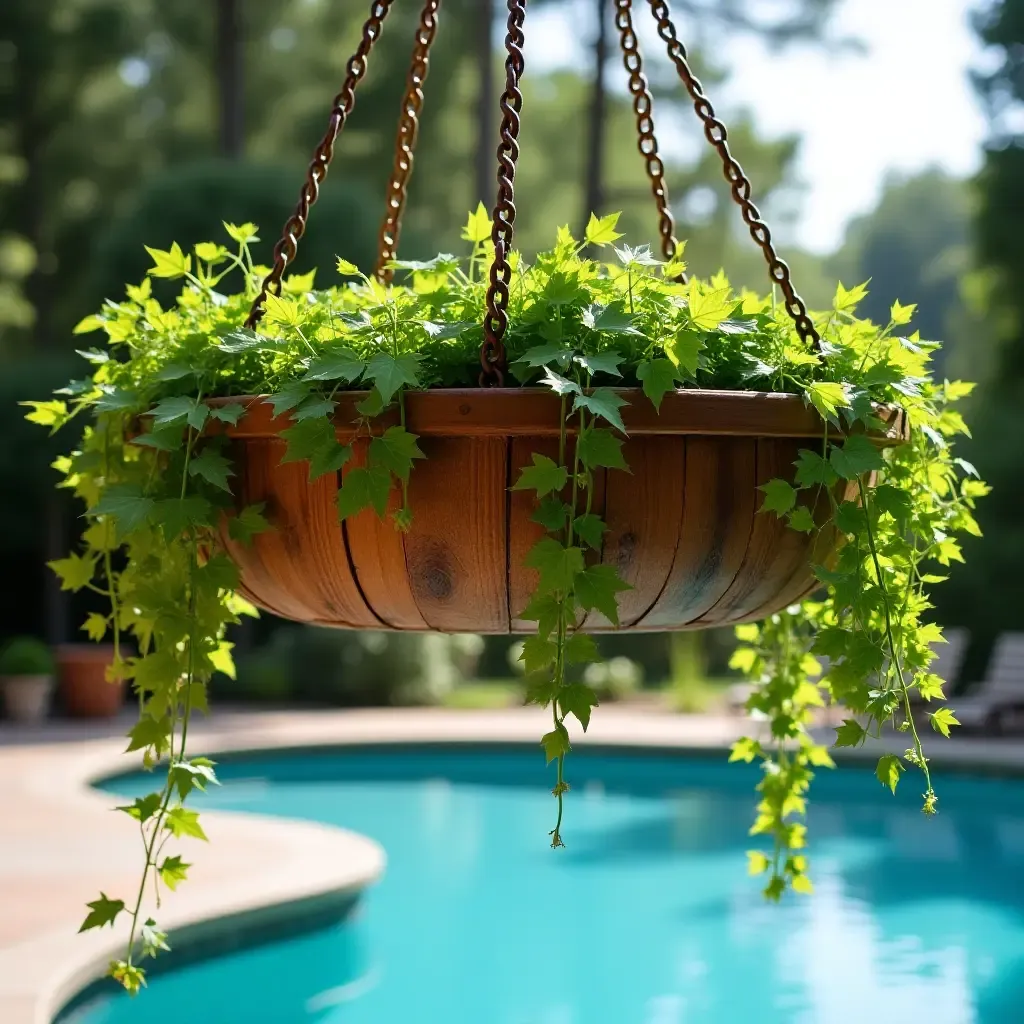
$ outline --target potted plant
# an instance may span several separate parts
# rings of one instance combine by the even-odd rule
[[[107,644],[65,644],[57,647],[56,652],[59,692],[63,709],[70,717],[89,718],[113,718],[123,706],[126,684],[125,679],[114,676],[114,646]]]
[[[733,290],[726,277],[688,281],[667,202],[635,37],[623,35],[642,144],[658,207],[662,257],[621,243],[614,216],[592,217],[581,240],[562,227],[549,250],[529,259],[513,250],[514,173],[519,125],[523,0],[510,0],[496,208],[468,217],[464,253],[409,263],[395,253],[435,6],[428,1],[417,39],[376,269],[368,275],[342,257],[334,284],[287,273],[388,5],[377,1],[270,268],[253,262],[254,224],[226,225],[225,241],[153,251],[149,275],[76,329],[106,334],[107,345],[81,350],[92,371],[49,401],[30,403],[29,418],[54,430],[78,419],[81,440],[54,465],[87,508],[81,545],[52,565],[67,589],[99,591],[110,604],[85,624],[92,639],[114,643],[110,678],[131,679],[141,706],[128,748],[164,769],[155,791],[122,809],[140,823],[145,841],[142,893],[150,875],[173,889],[187,872],[177,854],[157,855],[166,837],[203,834],[188,794],[217,780],[212,762],[187,754],[188,723],[214,672],[233,672],[226,629],[258,606],[289,619],[354,628],[522,633],[528,701],[549,708],[552,723],[540,741],[553,774],[557,810],[550,845],[561,846],[570,717],[586,730],[598,699],[586,671],[600,657],[590,632],[607,629],[698,628],[734,623],[743,645],[733,659],[754,685],[749,704],[768,719],[772,741],[741,740],[731,757],[765,764],[753,834],[768,841],[750,857],[769,897],[809,889],[803,811],[814,770],[833,762],[807,730],[814,707],[833,699],[849,710],[835,744],[855,746],[890,723],[908,733],[908,751],[878,760],[878,779],[893,790],[909,765],[924,775],[924,811],[934,813],[938,802],[910,705],[910,692],[941,702],[941,682],[927,670],[940,629],[927,621],[928,589],[961,554],[956,534],[977,532],[971,509],[986,488],[952,448],[965,425],[954,405],[971,387],[932,379],[928,366],[937,344],[905,331],[915,307],[895,304],[884,326],[855,316],[864,288],[838,288],[831,309],[812,315],[797,294],[681,47],[662,0],[650,0],[661,32],[770,270],[772,294]],[[128,950],[111,972],[132,992],[145,980],[138,955],[166,949],[166,937],[140,908],[103,895],[91,904],[84,929],[132,917]],[[934,730],[948,736],[955,715],[942,705],[929,715]],[[153,281],[179,283],[171,302],[154,295]],[[137,643],[137,656],[124,654],[125,633]]]
[[[48,646],[34,637],[19,637],[10,641],[0,649],[0,688],[3,692],[4,705],[8,717],[17,722],[34,723],[46,718],[53,689],[54,660]]]

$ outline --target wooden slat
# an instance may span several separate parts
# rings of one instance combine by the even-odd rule
[[[429,628],[420,612],[409,581],[403,535],[395,527],[389,515],[400,507],[401,496],[398,487],[394,487],[389,498],[388,517],[381,521],[374,510],[368,509],[347,520],[344,525],[344,534],[357,581],[366,602],[383,624],[391,628],[414,631]],[[368,441],[364,438],[353,443],[353,458],[344,468],[343,474],[366,464]],[[414,471],[414,475],[420,473],[420,463]]]
[[[426,439],[421,446],[427,458],[413,471],[409,489],[410,506],[414,511],[413,526],[404,541],[409,582],[421,616],[431,629],[447,632],[507,633],[509,629],[506,538],[507,520],[507,443],[501,438]]]
[[[686,444],[685,482],[678,543],[665,586],[651,608],[638,622],[639,629],[676,629],[694,621],[710,609],[727,592],[743,562],[753,524],[755,507],[756,442],[746,439],[688,438]]]
[[[627,439],[623,451],[630,473],[612,469],[607,475],[605,506],[606,532],[602,561],[617,568],[623,580],[634,588],[619,595],[618,606],[620,627],[630,626],[644,616],[662,593],[669,578],[678,543],[683,512],[686,441],[677,437],[645,437]],[[613,624],[599,612],[592,612],[584,624],[588,630],[611,629]]]

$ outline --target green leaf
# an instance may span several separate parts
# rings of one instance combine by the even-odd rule
[[[237,354],[252,351],[265,351],[279,354],[286,346],[286,342],[278,338],[268,338],[251,329],[242,327],[229,332],[219,337],[217,344],[222,351],[229,354]]]
[[[226,222],[222,222],[226,232],[230,237],[241,245],[247,244],[251,242],[259,241],[257,226],[250,222],[246,222],[240,225]]]
[[[571,683],[561,688],[557,695],[559,706],[564,716],[570,714],[576,717],[585,733],[590,723],[592,709],[599,704],[597,696],[592,688],[582,683]]]
[[[72,552],[67,558],[50,561],[46,563],[49,568],[57,574],[61,582],[61,590],[79,591],[91,582],[95,572],[96,562],[96,557],[84,557]]]
[[[568,479],[568,472],[566,468],[558,465],[551,459],[543,455],[533,453],[532,457],[533,465],[524,467],[521,472],[519,478],[513,486],[513,491],[534,490],[539,498],[552,493],[556,494],[564,488]]]
[[[289,443],[281,462],[310,461],[310,480],[314,480],[327,473],[339,471],[351,455],[351,448],[339,444],[334,424],[327,417],[304,420],[281,432],[281,437]]]
[[[189,475],[193,477],[199,476],[214,486],[229,493],[231,490],[228,478],[234,474],[233,466],[229,459],[211,448],[205,448],[198,456],[194,456],[189,460],[188,471]]]
[[[784,515],[794,507],[796,499],[796,490],[784,480],[776,478],[757,488],[765,493],[765,497],[760,512],[771,511],[780,516]]]
[[[53,400],[43,402],[33,401],[19,402],[21,406],[28,407],[32,410],[24,416],[26,420],[43,426],[52,427],[51,433],[59,428],[69,418],[66,402]]]
[[[595,641],[590,635],[578,631],[572,633],[566,641],[564,649],[564,657],[567,664],[582,664],[602,661],[601,656]]]
[[[154,427],[158,427],[173,423],[179,420],[187,419],[197,404],[195,398],[183,396],[162,399],[150,412],[153,418]]]
[[[191,865],[182,861],[179,855],[167,856],[158,869],[162,881],[169,890],[174,891],[181,882],[187,880],[187,874]]]
[[[492,228],[490,216],[484,205],[481,201],[476,210],[470,214],[466,224],[462,230],[461,238],[476,244],[491,239]]]
[[[574,581],[574,587],[576,600],[580,607],[587,611],[596,609],[615,625],[619,624],[616,594],[633,588],[621,579],[615,566],[600,564],[578,573]]]
[[[863,727],[854,719],[844,719],[842,725],[836,728],[836,740],[834,746],[839,747],[847,746],[852,747],[859,746],[866,738],[867,734]]]
[[[303,377],[302,381],[333,381],[340,380],[350,384],[357,381],[365,369],[365,362],[348,348],[340,347],[328,350],[311,360]]]
[[[536,522],[543,526],[550,532],[558,532],[564,528],[570,509],[568,505],[556,497],[550,496],[541,500],[531,517],[531,521]]]
[[[142,715],[128,732],[129,742],[125,752],[153,748],[159,753],[166,749],[169,742],[171,725],[169,717],[154,718],[149,715]]]
[[[163,801],[163,794],[159,792],[154,792],[142,797],[137,797],[131,805],[124,805],[114,808],[123,812],[138,822],[143,823],[148,820],[159,811]]]
[[[519,363],[523,363],[530,367],[537,367],[546,365],[550,363],[556,363],[564,369],[568,367],[573,357],[573,349],[564,345],[554,344],[547,344],[529,349],[515,361]]]
[[[590,428],[583,433],[577,444],[577,452],[584,465],[590,469],[601,467],[629,470],[621,451],[623,441],[606,428]]]
[[[214,418],[220,421],[225,422],[233,426],[237,425],[239,418],[245,413],[245,406],[237,402],[233,402],[227,404],[210,407],[210,415]]]
[[[846,439],[841,448],[833,448],[830,453],[830,462],[840,477],[850,480],[856,479],[869,472],[883,469],[884,463],[881,454],[868,438],[862,435],[853,435]]]
[[[579,354],[574,357],[574,361],[587,370],[590,374],[603,373],[618,377],[623,376],[618,368],[623,358],[614,352],[603,352],[595,354]]]
[[[244,544],[249,544],[254,536],[272,528],[263,514],[265,506],[263,502],[246,506],[243,510],[228,520],[228,531],[231,538]]]
[[[742,761],[746,763],[750,763],[756,758],[762,756],[763,752],[760,742],[755,739],[748,737],[743,737],[733,743],[730,753],[729,762]]]
[[[848,290],[840,282],[837,286],[834,302],[834,310],[852,312],[857,305],[867,294],[867,281]]]
[[[152,515],[152,521],[161,528],[166,538],[173,540],[191,528],[213,527],[213,507],[207,499],[195,495],[187,497],[167,499],[156,502]]]
[[[574,401],[573,410],[585,408],[597,417],[603,418],[622,433],[626,433],[619,409],[630,403],[610,388],[596,388],[591,394],[576,394]]]
[[[700,354],[705,346],[702,336],[691,330],[684,330],[677,333],[665,347],[666,354],[675,367],[685,375],[691,378],[696,374],[700,364]]]
[[[620,214],[616,212],[599,219],[595,214],[591,213],[584,235],[584,242],[589,245],[605,245],[617,240],[623,236],[615,230]]]
[[[671,360],[663,358],[656,358],[643,361],[638,365],[637,376],[642,384],[644,392],[658,411],[665,394],[676,389],[676,368]]]
[[[205,791],[207,784],[219,785],[219,781],[216,776],[211,762],[207,762],[202,758],[195,761],[178,761],[171,766],[168,775],[170,784],[178,790],[180,798],[183,802],[193,790]]]
[[[748,865],[748,875],[755,876],[765,873],[771,865],[771,859],[761,851],[747,851]]]
[[[384,434],[371,440],[369,448],[369,463],[371,467],[382,466],[388,469],[401,481],[407,482],[415,459],[421,459],[425,457],[417,444],[418,436],[410,433],[403,426],[392,426],[387,429]]]
[[[138,966],[121,960],[111,962],[109,969],[109,975],[128,992],[130,996],[135,996],[146,984],[146,978],[145,971]]]
[[[808,507],[801,505],[793,509],[788,516],[788,523],[791,528],[798,531],[808,533],[813,532],[816,526],[812,513]]]
[[[543,382],[558,394],[563,395],[572,393],[579,395],[581,391],[580,385],[564,377],[545,366]]]
[[[636,328],[634,315],[626,311],[624,300],[616,300],[606,305],[595,303],[583,310],[582,319],[584,326],[601,333],[623,334],[643,337],[642,332]]]
[[[905,770],[898,756],[891,754],[881,756],[876,767],[876,776],[881,784],[888,786],[894,794],[901,774]]]
[[[547,637],[554,631],[557,626],[561,609],[561,604],[557,598],[550,594],[541,594],[533,596],[524,610],[520,613],[519,618],[524,620],[537,622],[538,636]]]
[[[959,721],[955,716],[953,711],[948,708],[941,708],[930,714],[931,724],[933,729],[948,738],[950,735],[950,727],[960,725]]]
[[[349,470],[345,475],[337,496],[338,517],[343,520],[368,508],[373,508],[381,520],[385,517],[391,486],[391,472],[382,466],[364,468],[359,467]]]
[[[567,754],[571,748],[567,731],[563,724],[558,724],[552,731],[545,734],[541,740],[547,763]]]
[[[839,408],[849,406],[849,401],[846,389],[843,384],[831,382],[815,382],[808,385],[805,390],[806,397],[824,419],[835,421]]]
[[[836,473],[828,461],[816,452],[804,449],[798,453],[795,478],[798,484],[803,487],[818,485],[830,486],[836,482],[838,478]]]
[[[589,513],[576,517],[573,521],[573,528],[576,535],[586,544],[594,550],[600,550],[603,540],[603,536],[607,529],[603,520],[595,514]]]
[[[155,958],[160,951],[169,951],[170,947],[167,941],[167,934],[158,928],[154,919],[149,918],[140,926],[140,936],[142,944],[142,953],[144,957]]]
[[[557,682],[548,673],[541,676],[528,680],[524,696],[524,704],[537,704],[547,707],[555,697],[559,689]]]
[[[360,276],[360,272],[358,266],[346,259],[338,257],[336,267],[338,274],[345,276]]]
[[[168,811],[165,817],[163,827],[169,832],[176,837],[188,836],[207,841],[207,837],[200,824],[198,812],[179,806]]]
[[[90,911],[79,929],[79,933],[96,928],[102,928],[108,924],[112,926],[116,918],[126,907],[123,900],[111,900],[101,891],[99,899],[86,904]]]
[[[910,493],[890,484],[881,484],[875,488],[871,496],[871,502],[880,513],[889,513],[897,523],[904,527],[910,519],[913,511],[913,498]]]
[[[397,359],[387,352],[377,352],[369,361],[365,373],[366,378],[373,381],[385,406],[389,403],[396,392],[404,385],[415,387],[419,382],[419,363],[421,358],[418,354],[408,353],[400,355]]]
[[[267,397],[265,401],[273,407],[275,418],[297,406],[310,395],[310,384],[294,381],[282,388],[280,392]]]
[[[334,401],[318,395],[311,395],[292,411],[293,422],[299,423],[309,419],[321,419],[332,415],[338,404]]]
[[[704,331],[714,330],[730,313],[736,305],[736,300],[731,297],[731,289],[727,286],[723,288],[714,288],[703,285],[698,279],[694,278],[690,281],[688,293],[688,311],[690,319],[694,326]]]
[[[145,246],[147,252],[154,261],[154,266],[148,270],[148,274],[154,277],[173,279],[185,276],[191,269],[191,256],[184,253],[176,242],[166,251]]]
[[[88,513],[93,516],[109,516],[116,520],[121,533],[131,533],[147,521],[154,509],[156,502],[151,498],[147,497],[139,486],[128,484],[115,484],[107,487],[103,492],[99,501]]]
[[[107,631],[108,622],[107,617],[101,614],[93,612],[89,614],[82,628],[87,634],[90,639],[95,642],[102,641]]]
[[[534,635],[528,636],[524,642],[520,656],[519,661],[523,662],[527,673],[535,673],[555,663],[558,649],[555,641]]]
[[[554,538],[546,537],[535,544],[524,560],[524,566],[538,570],[540,577],[536,592],[541,595],[551,593],[566,593],[572,585],[574,576],[584,568],[583,550],[577,547],[566,548]]]

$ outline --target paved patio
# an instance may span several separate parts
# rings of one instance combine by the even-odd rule
[[[0,819],[4,822],[0,861],[0,1016],[1,1024],[48,1024],[65,1000],[98,976],[123,944],[125,931],[106,929],[77,936],[85,902],[100,892],[131,894],[138,884],[139,838],[128,817],[109,813],[117,799],[89,788],[88,781],[132,766],[122,753],[128,720],[95,724],[55,721],[32,731],[0,722]],[[331,901],[345,901],[376,880],[385,869],[385,852],[363,836],[315,824],[224,812],[206,812],[203,822],[212,844],[195,850],[182,843],[184,859],[197,861],[189,881],[166,901],[159,918],[180,946],[212,930],[250,928],[271,915],[280,921]],[[194,753],[362,743],[468,742],[535,743],[550,721],[541,709],[481,712],[424,709],[358,711],[220,713],[194,726]],[[736,717],[665,715],[603,707],[583,743],[637,747],[724,748],[752,725]],[[936,737],[929,747],[935,763],[1024,773],[1024,741],[963,739],[942,742]],[[905,737],[895,736],[853,756],[871,759],[882,749],[903,749]]]

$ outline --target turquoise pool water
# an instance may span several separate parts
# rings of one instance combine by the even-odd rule
[[[750,770],[699,759],[582,753],[573,756],[565,851],[546,847],[554,808],[539,755],[532,751],[416,749],[299,756],[222,764],[223,787],[202,800],[206,806],[305,818],[349,827],[377,839],[388,852],[388,872],[348,921],[159,974],[138,1000],[98,991],[63,1016],[76,1024],[530,1024],[1020,1024],[1024,1019],[1024,781],[939,777],[942,813],[931,821],[917,813],[913,778],[894,800],[866,770],[846,768],[819,776],[811,821],[816,895],[766,906],[744,868],[752,801]],[[118,792],[142,792],[136,778],[110,783]]]

